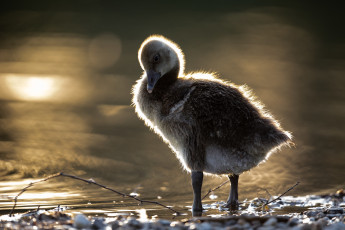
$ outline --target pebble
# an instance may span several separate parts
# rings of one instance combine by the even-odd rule
[[[325,227],[325,230],[344,230],[345,228],[345,224],[341,222],[338,222],[332,225],[328,226]]]
[[[168,229],[173,230],[179,230],[183,228],[184,227],[183,223],[182,223],[178,221],[174,221],[170,223],[170,228]]]
[[[109,223],[109,225],[110,225],[112,230],[114,230],[120,227],[119,221],[116,220]]]
[[[344,209],[342,208],[337,208],[339,207],[335,208],[330,208],[326,210],[326,213],[329,214],[343,214],[344,213]]]
[[[209,230],[213,229],[213,227],[210,223],[206,222],[201,223],[198,227],[198,229],[203,230]]]
[[[278,222],[276,218],[274,217],[272,217],[268,219],[264,224],[264,226],[275,226],[277,223]]]
[[[172,223],[168,220],[162,219],[158,219],[160,220],[157,220],[157,222],[164,226],[168,226]]]
[[[230,220],[225,223],[226,226],[230,226],[235,224],[238,222],[235,220]]]
[[[243,208],[249,210],[249,207],[253,206],[253,210],[241,213],[241,212],[235,214],[226,221],[226,213],[219,215],[223,218],[222,220],[215,217],[210,221],[203,219],[191,219],[186,222],[176,220],[175,221],[155,218],[145,220],[124,214],[111,218],[104,219],[94,217],[91,222],[84,214],[76,215],[73,220],[69,215],[54,211],[55,215],[48,212],[33,212],[29,214],[24,214],[19,220],[14,222],[6,221],[4,222],[0,221],[0,229],[35,229],[36,226],[39,229],[111,229],[132,230],[140,229],[149,230],[153,229],[158,230],[187,230],[191,229],[200,230],[248,230],[252,229],[259,230],[273,230],[277,229],[296,230],[345,230],[345,220],[344,203],[336,203],[331,200],[324,199],[326,203],[321,207],[313,207],[307,211],[287,214],[282,216],[290,219],[287,221],[274,215],[274,212],[257,212],[254,209],[262,204],[261,203],[252,201],[247,203],[247,209],[244,205]],[[293,202],[293,198],[286,198],[286,200],[278,201],[276,205],[286,206],[288,200],[290,206],[301,204],[301,202]],[[208,205],[210,209],[217,210],[221,203],[218,202]],[[309,203],[318,202],[322,198],[314,196],[309,198]]]
[[[300,221],[299,220],[298,218],[292,218],[288,221],[287,225],[291,227],[298,225]]]
[[[82,214],[79,214],[75,216],[73,226],[78,229],[89,228],[91,226],[91,222],[89,220],[86,216]]]
[[[322,218],[326,216],[326,214],[322,212],[320,212],[316,215],[316,219],[318,219]]]
[[[273,226],[262,226],[257,229],[258,230],[273,230],[276,228]]]
[[[142,226],[142,223],[138,221],[135,217],[130,217],[125,221],[125,225],[126,224],[132,227],[139,228]]]
[[[308,211],[304,213],[309,217],[314,217],[321,212],[318,211]]]
[[[238,220],[237,224],[241,225],[242,226],[243,226],[248,223],[242,218]]]
[[[98,218],[96,219],[95,219],[92,225],[92,229],[105,229],[106,225],[104,222],[104,219]]]

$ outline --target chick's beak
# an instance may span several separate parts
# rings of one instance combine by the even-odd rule
[[[153,90],[155,85],[160,78],[161,76],[162,75],[158,72],[156,72],[152,70],[148,70],[147,72],[146,70],[147,80],[147,91],[150,93],[152,93]]]

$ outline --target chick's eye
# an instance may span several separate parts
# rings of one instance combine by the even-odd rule
[[[153,61],[156,62],[158,62],[160,60],[160,56],[161,55],[157,54],[153,57]]]

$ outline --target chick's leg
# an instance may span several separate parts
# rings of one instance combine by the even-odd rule
[[[192,183],[194,198],[193,202],[192,211],[193,216],[201,216],[202,212],[201,192],[201,191],[203,179],[203,172],[201,171],[192,171],[191,175]]]
[[[228,176],[231,184],[231,187],[229,197],[225,206],[227,208],[228,208],[233,211],[234,210],[238,210],[239,205],[238,202],[238,185],[239,175],[233,174]]]

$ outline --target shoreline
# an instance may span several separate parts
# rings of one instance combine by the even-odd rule
[[[273,229],[316,230],[322,229],[331,230],[345,229],[345,194],[343,190],[339,190],[338,193],[320,196],[307,196],[295,197],[289,196],[281,197],[273,202],[266,206],[262,206],[262,199],[256,198],[250,201],[242,203],[240,211],[236,213],[229,213],[226,209],[222,208],[223,202],[217,202],[204,205],[204,217],[196,217],[179,220],[174,220],[162,219],[154,217],[148,217],[145,209],[141,209],[138,215],[121,215],[114,217],[101,217],[93,216],[89,217],[82,214],[71,215],[65,213],[66,209],[56,208],[52,210],[37,210],[22,214],[15,214],[13,218],[6,215],[0,216],[0,229],[173,229],[177,230],[198,229],[206,230],[215,229],[227,229],[231,230],[248,229],[269,230]],[[283,214],[277,214],[285,209],[296,210],[301,207],[305,207],[305,211],[299,212],[290,212]],[[211,215],[207,216],[208,211],[219,209],[219,215]]]

